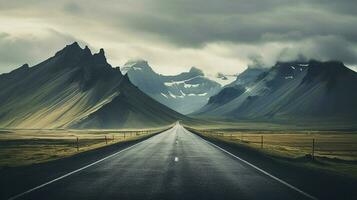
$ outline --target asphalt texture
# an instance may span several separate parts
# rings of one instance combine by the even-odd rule
[[[234,156],[194,134],[177,124],[171,129],[128,147],[124,148],[95,161],[61,175],[59,179],[54,178],[46,181],[48,183],[33,190],[23,190],[29,192],[18,195],[15,199],[145,199],[268,199],[285,199],[312,199],[297,188],[292,188],[258,169]]]

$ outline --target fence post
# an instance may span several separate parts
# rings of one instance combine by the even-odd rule
[[[124,140],[126,136],[125,132],[124,131]]]
[[[78,152],[79,150],[79,139],[80,138],[76,137],[76,146]]]
[[[241,133],[241,142],[243,142],[243,133]]]
[[[108,144],[107,140],[107,136],[105,136],[105,140],[106,144]]]
[[[231,140],[233,140],[233,136],[231,132],[230,136]]]
[[[261,148],[263,148],[263,135],[261,135]]]
[[[312,144],[312,159],[314,159],[315,145],[315,140],[313,137]]]
[[[112,139],[114,142],[114,135],[112,135]]]

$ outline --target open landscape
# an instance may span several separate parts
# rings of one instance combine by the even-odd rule
[[[220,0],[144,0],[140,1],[118,0],[7,1],[0,0],[0,200],[202,200],[355,200],[357,195],[357,0]]]

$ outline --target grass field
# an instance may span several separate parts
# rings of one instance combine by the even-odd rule
[[[300,164],[310,167],[327,169],[335,172],[339,172],[357,177],[357,132],[329,131],[253,131],[226,130],[222,131],[217,129],[211,130],[195,128],[190,129],[207,137],[213,138],[227,142],[233,143],[246,146],[278,159],[280,158],[283,160],[296,161]]]
[[[202,130],[221,130],[230,131],[234,130],[267,131],[265,130],[278,131],[292,130],[299,131],[332,131],[330,130],[340,131],[344,132],[353,130],[357,131],[357,121],[349,122],[341,121],[343,122],[331,121],[324,121],[320,120],[314,121],[260,121],[242,120],[236,121],[228,119],[222,119],[220,120],[216,119],[212,119],[204,118],[199,121],[184,121],[183,123],[185,126],[192,127]]]
[[[167,126],[162,128],[146,130],[0,130],[0,167],[13,167],[45,162],[73,155],[82,152],[108,145],[120,142],[132,140],[158,132],[168,128]]]

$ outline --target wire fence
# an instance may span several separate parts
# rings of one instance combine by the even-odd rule
[[[262,132],[258,133],[250,132],[226,132],[207,130],[194,130],[197,132],[222,139],[249,145],[253,147],[271,151],[276,153],[283,154],[290,157],[311,156],[313,159],[317,156],[321,157],[338,158],[346,160],[357,160],[357,134],[337,133],[300,132],[284,133],[280,133]]]
[[[124,131],[79,131],[44,131],[28,130],[17,133],[17,132],[5,134],[2,134],[0,138],[0,151],[4,149],[27,150],[27,149],[36,147],[43,148],[49,148],[56,149],[56,151],[63,150],[67,151],[71,151],[71,149],[76,149],[77,151],[84,150],[93,146],[102,146],[114,143],[152,134],[153,134],[161,131],[165,129],[155,129],[151,130],[146,130]]]
[[[169,129],[171,127],[161,127],[161,128],[141,130],[13,130],[0,134],[0,168],[3,166],[19,166],[45,162],[73,155],[79,152],[82,152],[114,144],[118,142],[133,140],[152,135]]]
[[[74,145],[77,150],[78,151],[79,151],[81,147],[86,147],[94,144],[103,143],[107,144],[110,143],[127,140],[141,136],[143,136],[151,134],[158,132],[159,131],[148,130],[144,130],[146,131],[135,131],[115,132],[109,133],[102,135],[95,135],[77,136],[74,141]]]

